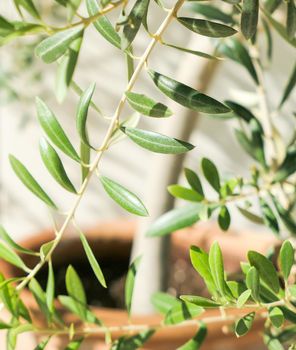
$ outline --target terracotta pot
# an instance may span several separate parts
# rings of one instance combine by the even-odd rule
[[[240,261],[245,259],[246,251],[253,248],[262,252],[276,242],[268,237],[247,234],[237,235],[230,233],[221,233],[215,225],[200,225],[195,227],[176,232],[172,237],[172,255],[175,260],[182,259],[189,264],[188,253],[190,245],[195,244],[207,250],[214,240],[218,240],[224,253],[225,258],[225,266],[233,272],[238,269]],[[136,223],[124,220],[119,220],[108,222],[102,222],[94,228],[84,231],[95,255],[99,257],[100,262],[108,258],[116,261],[129,260],[133,236],[136,230]],[[237,339],[232,332],[225,332],[225,326],[221,330],[222,323],[217,322],[209,324],[208,335],[204,348],[210,350],[229,349],[261,349],[262,341],[259,332],[262,326],[261,322],[256,322],[252,330],[247,336]],[[181,326],[165,328],[157,332],[145,346],[145,350],[168,350],[175,349],[193,336],[196,331],[196,325]],[[54,265],[66,265],[72,263],[79,257],[84,256],[84,252],[77,234],[68,232],[56,250],[53,257]],[[129,324],[125,310],[97,307],[92,307],[93,312],[109,326],[120,326]],[[37,251],[43,243],[50,241],[54,236],[52,231],[44,231],[21,242],[23,246]],[[37,305],[28,290],[24,289],[22,293],[22,298],[29,309],[35,322],[43,326],[44,321]],[[82,350],[107,350],[103,334],[97,334],[88,337],[83,343]],[[158,325],[162,319],[158,314],[149,316],[133,316],[132,323],[138,325]],[[1,260],[0,269],[7,278],[17,276],[20,271]],[[67,337],[55,337],[47,348],[54,350],[63,349],[67,341]],[[58,308],[66,322],[74,322],[78,330],[80,321],[57,303]],[[202,318],[219,316],[219,310],[210,310],[203,313]],[[30,256],[25,256],[24,259],[29,266],[34,266],[35,258]],[[232,314],[236,313],[243,314],[243,310],[231,310]],[[114,339],[123,333],[117,332],[112,335]],[[249,308],[245,313],[251,312]]]

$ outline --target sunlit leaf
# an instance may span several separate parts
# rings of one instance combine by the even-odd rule
[[[163,314],[165,314],[173,307],[180,303],[180,300],[179,300],[175,297],[169,294],[161,292],[157,292],[155,293],[154,293],[151,299],[151,302],[155,309],[159,312]]]
[[[190,109],[205,113],[213,114],[217,114],[229,112],[230,110],[229,108],[220,102],[190,87],[184,84],[150,69],[148,72],[155,84],[163,93],[176,102]]]
[[[33,193],[44,202],[49,206],[55,209],[57,208],[53,201],[51,199],[45,192],[23,164],[17,159],[12,155],[9,155],[9,157],[10,163],[14,171],[23,184]]]
[[[292,267],[294,263],[294,256],[295,254],[294,249],[290,241],[287,240],[283,242],[283,243],[280,250],[279,259],[280,267],[283,274],[285,280],[288,280]]]
[[[259,295],[260,291],[260,283],[258,270],[253,266],[249,268],[249,269],[246,276],[246,283],[247,287],[251,290],[251,294],[252,296],[255,301],[259,301],[260,299]]]
[[[1,224],[0,226],[0,238],[4,240],[10,247],[24,254],[35,255],[37,254],[33,251],[25,248],[21,246],[15,242],[4,228]]]
[[[201,314],[205,310],[201,307],[184,301],[172,307],[168,312],[165,317],[164,323],[167,325],[175,324],[180,323],[186,320],[191,319]]]
[[[239,297],[237,301],[237,306],[238,308],[242,308],[248,300],[251,295],[251,291],[252,290],[248,289],[242,293]]]
[[[171,185],[169,186],[168,187],[168,191],[175,197],[183,199],[188,201],[199,202],[204,198],[198,193],[191,189],[178,185]]]
[[[206,337],[207,333],[207,329],[206,325],[202,322],[201,322],[198,330],[194,337],[187,342],[183,345],[182,346],[177,348],[177,350],[199,350]]]
[[[229,26],[215,22],[206,20],[193,18],[183,17],[177,17],[178,21],[186,27],[192,31],[201,35],[215,38],[226,37],[233,35],[238,32],[235,29]]]
[[[47,38],[40,43],[38,45],[35,50],[36,55],[42,59],[46,63],[51,63],[55,61],[64,54],[69,47],[72,42],[79,37],[81,37],[83,33],[83,27],[79,26],[78,27],[74,27],[57,33]]]
[[[21,258],[12,250],[7,246],[5,245],[0,241],[0,258],[8,262],[13,265],[18,267],[23,270],[27,272],[30,272],[30,270],[25,264]]]
[[[185,302],[194,304],[201,307],[208,308],[216,308],[220,306],[221,306],[221,304],[210,299],[204,298],[205,297],[186,295],[182,295],[180,298],[185,301]]]
[[[100,175],[100,180],[105,190],[111,198],[123,208],[128,211],[136,215],[143,216],[149,216],[148,212],[141,200],[134,194],[124,187],[118,183],[105,176]]]
[[[40,153],[43,161],[47,169],[54,179],[64,188],[73,193],[77,193],[65,170],[62,162],[60,158],[54,148],[47,142],[45,138],[41,138],[39,143]]]

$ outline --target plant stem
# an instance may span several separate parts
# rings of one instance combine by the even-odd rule
[[[88,175],[86,177],[80,189],[79,189],[77,198],[73,206],[70,210],[61,228],[57,233],[56,237],[52,246],[44,260],[40,260],[39,262],[15,289],[18,291],[22,290],[38,272],[42,267],[51,257],[55,249],[61,240],[66,229],[73,218],[79,205],[83,195],[94,172],[95,172],[104,153],[108,147],[109,142],[113,134],[117,127],[120,115],[126,102],[126,97],[125,93],[131,91],[152,51],[158,41],[158,39],[164,32],[177,12],[184,2],[186,0],[178,0],[169,12],[162,23],[147,47],[129,81],[112,118],[102,143],[99,151],[98,151],[94,160],[90,166]]]

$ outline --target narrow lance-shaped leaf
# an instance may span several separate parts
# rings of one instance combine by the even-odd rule
[[[227,293],[226,288],[226,284],[224,278],[224,266],[223,262],[222,253],[219,245],[218,242],[214,242],[210,249],[209,256],[209,264],[212,276],[215,283],[217,289],[221,295],[222,296],[226,296]]]
[[[128,312],[130,315],[131,310],[133,293],[134,290],[135,280],[139,266],[142,257],[140,256],[139,256],[132,262],[129,268],[126,279],[125,286],[125,304]]]
[[[156,153],[173,154],[179,154],[187,152],[193,149],[194,147],[192,144],[176,139],[158,133],[140,129],[126,127],[121,129],[131,140],[140,146],[151,151]]]
[[[68,50],[63,57],[59,60],[58,65],[56,79],[56,86],[55,93],[59,102],[62,102],[65,98],[73,77],[78,58],[83,37],[82,35],[74,40],[70,45]]]
[[[220,102],[186,85],[166,76],[152,70],[149,70],[148,72],[155,84],[163,93],[176,102],[190,109],[205,113],[214,114],[226,113],[231,110],[226,106]]]
[[[88,111],[90,104],[95,88],[95,83],[93,83],[84,91],[80,98],[77,109],[76,116],[76,124],[78,133],[81,139],[85,144],[91,148],[93,148],[90,144],[88,139],[87,130],[86,124],[87,122]]]
[[[30,272],[30,270],[25,264],[19,256],[12,250],[7,246],[5,245],[0,241],[0,258],[8,262],[13,265],[18,267],[23,270],[27,272]]]
[[[67,4],[66,5],[68,10],[68,14],[67,16],[68,22],[71,22],[78,9],[80,5],[82,0],[67,0]]]
[[[80,26],[72,28],[59,32],[49,37],[44,40],[36,47],[35,51],[37,56],[41,58],[45,63],[51,63],[55,61],[64,54],[69,47],[72,42],[79,37],[82,36],[83,31],[83,27]]]
[[[34,278],[30,281],[29,286],[29,288],[34,297],[42,312],[46,317],[47,321],[50,322],[51,320],[51,314],[48,308],[47,304],[46,295],[42,289],[38,281]]]
[[[258,270],[260,278],[263,280],[270,289],[276,293],[278,293],[280,288],[279,281],[275,268],[270,260],[269,260],[263,255],[257,252],[253,251],[249,251],[248,254],[248,259],[251,265],[255,267]]]
[[[235,325],[235,333],[237,337],[239,337],[243,336],[248,333],[252,326],[254,320],[255,314],[255,312],[252,312],[246,315],[242,318],[237,321]]]
[[[287,240],[283,242],[283,243],[280,250],[279,259],[280,267],[283,274],[285,280],[288,280],[292,267],[294,263],[294,256],[295,254],[294,249],[290,241]]]
[[[223,11],[219,8],[211,5],[209,4],[201,4],[193,2],[193,3],[190,7],[191,10],[197,14],[201,15],[209,19],[214,20],[218,20],[225,23],[229,23],[233,24],[234,21],[231,15]]]
[[[41,138],[39,143],[40,153],[43,161],[45,165],[49,172],[56,181],[64,188],[70,192],[76,193],[75,188],[72,183],[68,177],[61,160],[54,148],[49,144],[45,138]]]
[[[204,310],[202,307],[183,301],[178,304],[172,307],[168,312],[165,317],[164,323],[167,325],[177,324],[189,319],[191,319],[200,315]]]
[[[80,234],[80,238],[85,252],[87,256],[89,262],[97,278],[101,285],[105,288],[107,288],[106,282],[104,276],[97,260],[93,252],[92,251],[90,246],[85,236],[81,231]]]
[[[256,33],[258,20],[259,10],[259,0],[243,0],[242,14],[241,17],[241,30],[246,39],[250,39]]]
[[[131,107],[138,112],[144,115],[157,118],[168,117],[172,115],[172,111],[166,106],[163,104],[159,102],[157,102],[146,96],[145,95],[132,92],[127,92],[126,94],[127,100]]]
[[[40,342],[34,349],[35,350],[45,350],[48,343],[50,339],[50,337],[48,337],[48,338]]]
[[[218,52],[222,54],[232,60],[240,64],[247,69],[247,70],[257,85],[258,83],[258,79],[257,74],[248,51],[244,45],[239,41],[237,39],[231,38],[221,43],[218,47]]]
[[[41,126],[44,131],[48,137],[57,147],[71,158],[76,161],[80,162],[79,156],[70,142],[63,129],[57,119],[53,113],[48,107],[40,98],[36,98],[36,103],[38,119]]]
[[[263,218],[255,214],[247,209],[237,206],[238,209],[243,216],[249,220],[256,224],[258,224],[262,225],[264,222]]]
[[[267,227],[268,227],[277,235],[279,235],[279,227],[276,216],[275,215],[270,207],[266,202],[264,199],[260,198],[260,204],[263,216],[263,219]]]
[[[284,160],[277,171],[276,172],[274,177],[273,182],[279,182],[284,180],[288,177],[296,172],[296,144],[292,144],[294,145],[289,146],[287,150],[287,153]]]
[[[248,289],[242,293],[238,298],[237,302],[237,306],[238,308],[242,308],[248,300],[251,295],[251,291],[252,290]]]
[[[183,295],[179,298],[184,301],[188,303],[191,303],[201,307],[208,308],[216,308],[220,306],[221,306],[221,304],[210,299],[198,296],[187,295]]]
[[[134,214],[141,216],[149,216],[148,212],[141,200],[134,194],[124,187],[118,183],[104,176],[100,176],[100,180],[105,190],[111,198],[123,208],[128,211]]]
[[[120,49],[121,47],[121,39],[117,32],[116,32],[108,18],[105,16],[99,16],[93,23],[94,26],[101,35],[114,46]],[[96,0],[87,0],[86,3],[88,12],[90,16],[93,16],[97,14],[100,10],[100,8]]]
[[[45,192],[23,164],[17,159],[12,155],[9,156],[10,163],[14,171],[23,184],[33,193],[44,202],[49,206],[55,209],[57,208],[53,201],[51,199]]]
[[[194,337],[187,342],[183,345],[182,346],[177,348],[177,350],[199,350],[206,337],[207,333],[207,328],[205,323],[201,322],[200,322],[198,331],[197,332]]]
[[[51,260],[50,262],[49,260],[48,267],[48,276],[46,290],[46,302],[48,309],[51,314],[54,312],[54,304],[55,288],[55,284],[54,273]]]
[[[190,256],[191,262],[194,268],[200,275],[203,279],[211,295],[215,297],[219,296],[218,295],[214,280],[210,269],[209,262],[209,255],[203,250],[202,249],[195,246],[191,246],[190,249]]]
[[[288,99],[296,84],[296,62],[293,68],[292,73],[290,77],[284,90],[283,96],[282,96],[279,107],[282,107],[286,100]]]
[[[168,185],[168,190],[174,197],[183,199],[188,201],[199,202],[204,198],[198,193],[191,189],[178,185],[170,185],[169,187]]]
[[[154,293],[151,299],[151,302],[155,309],[159,312],[163,314],[165,314],[173,307],[180,303],[180,300],[173,296],[169,294],[161,292],[158,292]]]
[[[20,6],[26,10],[30,15],[37,19],[40,19],[40,15],[37,10],[32,0],[14,0],[14,2],[18,9],[19,9]]]
[[[296,8],[295,1],[293,0],[288,0],[287,3],[287,17],[286,24],[287,34],[289,38],[289,39],[293,39],[295,35],[296,31]]]
[[[220,191],[220,186],[221,188],[219,173],[216,166],[215,165],[212,161],[206,158],[203,158],[201,162],[201,166],[205,177],[211,186],[219,193]]]
[[[253,298],[255,301],[259,301],[260,300],[259,296],[260,288],[260,283],[258,270],[253,266],[248,270],[246,277],[246,283],[247,287],[251,290],[251,294]]]
[[[81,317],[85,317],[87,308],[87,303],[85,291],[82,283],[77,273],[71,265],[70,265],[67,270],[66,275],[66,286],[68,294],[74,301],[77,309]]]
[[[296,222],[294,218],[291,214],[291,211],[284,208],[278,200],[278,199],[273,196],[272,195],[273,202],[277,211],[277,212],[281,219],[284,224],[289,231],[294,234],[296,231]]]
[[[81,172],[82,182],[83,182],[89,173],[89,166],[88,166],[90,162],[90,155],[91,151],[90,147],[85,144],[85,143],[81,141],[80,144],[80,150],[81,168]]]
[[[184,170],[186,179],[193,190],[197,192],[203,198],[204,198],[204,194],[201,182],[198,176],[195,172],[188,168],[185,168]]]
[[[73,340],[69,343],[68,344],[64,350],[78,350],[80,347],[84,339],[85,338],[81,338]]]
[[[31,250],[25,248],[21,246],[15,242],[4,228],[1,224],[0,227],[0,238],[4,240],[10,247],[22,253],[30,255],[36,255],[39,254]]]
[[[200,219],[198,214],[201,207],[201,204],[192,204],[174,209],[164,214],[155,221],[153,223],[149,228],[146,234],[146,236],[152,237],[157,236],[161,236],[169,234],[173,232],[182,228],[188,227],[192,225]]]
[[[201,35],[211,37],[217,38],[226,37],[233,35],[238,32],[235,29],[229,26],[215,22],[201,19],[190,18],[186,17],[179,17],[177,18],[179,22],[190,30]]]
[[[128,48],[133,41],[139,29],[143,19],[147,11],[149,0],[137,0],[134,5],[127,19],[127,23],[124,25],[123,30],[121,42],[121,48],[124,50]]]
[[[162,44],[164,45],[178,50],[184,52],[197,56],[207,59],[221,59],[221,58],[204,52],[191,49],[189,49],[182,47],[167,43],[163,42]]]

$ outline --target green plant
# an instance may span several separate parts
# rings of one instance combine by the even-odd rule
[[[72,325],[64,324],[54,305],[55,288],[51,257],[69,224],[75,221],[76,211],[93,175],[98,175],[103,188],[112,199],[129,212],[141,216],[147,216],[148,212],[141,200],[122,185],[103,175],[100,163],[105,152],[115,143],[125,137],[140,146],[156,153],[178,154],[190,151],[194,146],[187,142],[149,131],[137,128],[138,114],[152,118],[168,118],[173,112],[167,106],[133,90],[135,83],[142,72],[153,81],[157,89],[174,101],[194,111],[219,118],[232,118],[239,122],[235,134],[242,147],[255,161],[248,178],[234,177],[222,180],[214,163],[208,159],[202,159],[201,166],[205,178],[218,195],[214,200],[207,196],[198,175],[190,169],[184,169],[190,188],[174,185],[168,188],[172,195],[194,203],[171,211],[156,221],[147,234],[151,236],[161,236],[201,220],[207,220],[217,212],[219,226],[226,231],[232,219],[228,207],[234,204],[245,217],[269,228],[280,238],[284,238],[288,232],[292,235],[296,233],[295,210],[296,197],[295,184],[296,156],[295,129],[287,140],[275,124],[276,117],[283,116],[282,107],[291,95],[296,81],[295,65],[274,111],[270,110],[265,88],[264,73],[266,61],[272,59],[272,30],[276,31],[287,44],[295,47],[296,13],[294,1],[225,0],[211,3],[177,0],[169,10],[158,0],[159,11],[167,14],[154,34],[150,32],[147,16],[150,8],[149,0],[123,1],[86,0],[88,17],[80,16],[81,1],[56,0],[56,6],[64,9],[67,17],[66,24],[55,26],[48,24],[41,10],[30,0],[13,0],[21,20],[11,20],[0,16],[0,41],[2,45],[23,36],[38,35],[39,42],[35,49],[36,55],[46,63],[57,63],[57,98],[62,102],[70,86],[80,95],[76,115],[76,122],[80,143],[80,152],[75,149],[53,112],[41,98],[36,99],[38,120],[45,135],[40,142],[41,157],[49,173],[63,188],[74,195],[73,205],[65,216],[63,224],[55,229],[56,236],[54,240],[43,245],[39,252],[28,251],[13,241],[5,229],[1,227],[0,257],[24,271],[24,277],[8,279],[1,275],[0,294],[2,303],[11,315],[10,322],[0,322],[0,327],[7,330],[7,349],[14,349],[19,333],[32,332],[47,334],[48,338],[36,348],[44,350],[51,336],[64,334],[69,335],[68,349],[78,349],[85,336],[94,333],[104,333],[112,349],[137,349],[161,327],[174,327],[182,321],[198,325],[198,334],[179,349],[198,349],[206,336],[206,324],[219,321],[234,321],[236,336],[243,336],[249,331],[256,315],[265,318],[264,340],[269,349],[283,349],[286,343],[293,348],[296,318],[296,289],[291,271],[294,261],[294,248],[288,240],[283,243],[279,255],[279,267],[273,265],[272,256],[266,257],[254,251],[248,252],[248,263],[242,263],[242,275],[240,281],[228,281],[224,270],[222,254],[218,244],[214,243],[208,254],[197,247],[192,247],[190,253],[192,264],[204,280],[212,298],[182,295],[180,300],[161,293],[154,296],[153,303],[165,315],[163,324],[150,328],[146,325],[136,327],[137,335],[128,335],[135,329],[132,324],[108,328],[90,310],[80,278],[72,266],[68,267],[65,281],[68,294],[57,297],[61,304],[79,317],[85,323],[78,333]],[[164,45],[207,59],[216,60],[225,57],[244,67],[250,75],[259,98],[258,109],[255,113],[247,106],[243,106],[234,101],[221,102],[150,68],[149,59],[156,45]],[[93,108],[101,117],[106,117],[92,99],[96,85],[92,84],[84,91],[74,82],[73,77],[83,39],[90,25],[94,26],[98,33],[126,57],[128,81],[100,146],[95,148],[89,140],[87,129],[88,108]],[[193,33],[214,38],[212,53],[206,53],[180,47],[164,41],[163,35],[174,19]],[[64,215],[30,172],[17,158],[10,155],[11,166],[24,185],[47,205],[50,210]],[[42,330],[32,322],[29,312],[22,301],[20,293],[26,286],[30,289],[47,321],[48,327]],[[74,161],[81,168],[82,178],[78,187],[71,183],[57,150]],[[106,288],[104,275],[84,235],[80,232],[81,241],[90,264],[99,283]],[[141,258],[137,258],[131,265],[127,278],[125,293],[127,310],[130,314],[135,277]],[[151,40],[141,57],[134,56],[132,44],[142,25]],[[48,265],[48,282],[45,292],[34,277],[44,265]],[[17,252],[39,256],[39,261],[32,270],[26,266]],[[194,319],[207,309],[212,307],[221,309],[221,317]],[[127,104],[137,115],[124,120],[120,115]],[[267,53],[259,52],[261,30],[266,34]],[[261,214],[250,208],[249,197],[258,197]],[[227,312],[232,308],[250,308],[250,312],[239,316]],[[117,9],[120,13],[116,23],[111,23],[107,15]],[[127,335],[112,341],[112,331],[125,330]],[[198,18],[184,17],[180,14],[184,5]],[[286,6],[286,15],[282,21],[276,17]],[[285,115],[295,125],[293,116]]]

